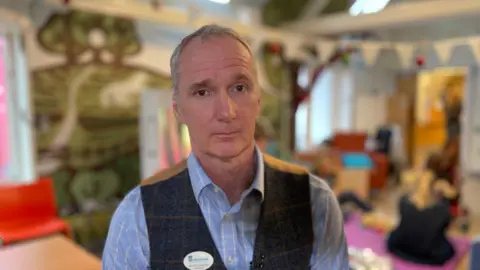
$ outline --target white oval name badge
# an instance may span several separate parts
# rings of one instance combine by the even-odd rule
[[[184,258],[183,262],[186,268],[190,270],[204,270],[208,269],[213,265],[214,261],[213,257],[208,253],[206,252],[200,251],[197,251],[190,253]]]

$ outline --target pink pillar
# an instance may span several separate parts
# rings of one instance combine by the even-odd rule
[[[0,36],[0,181],[7,179],[7,174],[6,170],[9,163],[9,143],[8,133],[9,129],[8,118],[7,96],[6,73],[6,67],[4,51],[4,46],[6,46],[4,38]]]

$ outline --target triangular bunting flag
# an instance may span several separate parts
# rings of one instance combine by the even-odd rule
[[[475,58],[477,62],[480,62],[480,38],[469,38],[468,40],[467,38],[467,43],[470,47]]]
[[[384,46],[384,44],[379,42],[364,42],[366,43],[361,43],[362,56],[367,66],[373,66],[376,62],[379,54],[381,50]]]
[[[203,15],[202,13],[202,9],[198,6],[194,4],[190,3],[189,3],[187,7],[188,20],[188,24],[192,25],[193,23],[194,25],[198,18],[199,18]]]
[[[453,48],[456,44],[454,42],[446,40],[447,41],[438,41],[433,43],[433,48],[434,48],[441,63],[442,64],[447,64],[450,60]]]
[[[413,45],[404,43],[395,44],[394,48],[397,52],[400,63],[403,69],[407,69],[411,68],[413,55],[415,51],[415,47]]]
[[[319,54],[319,59],[321,64],[328,62],[328,61],[335,51],[337,47],[337,43],[333,41],[329,41],[325,40],[326,41],[321,41],[316,44],[317,53]]]

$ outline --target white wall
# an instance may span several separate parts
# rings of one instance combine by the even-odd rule
[[[480,107],[478,106],[480,99],[480,69],[477,67],[470,68],[468,73],[463,115],[462,126],[463,131],[461,135],[461,165],[464,178],[464,183],[462,187],[462,202],[471,210],[474,215],[480,216],[479,198],[478,194],[480,193],[480,183],[479,179],[480,171],[480,120],[478,116],[480,112]]]
[[[463,114],[462,151],[463,155],[461,157],[464,171],[468,174],[475,174],[480,175],[480,119],[478,116],[480,113],[480,107],[478,106],[480,99],[480,68],[475,67],[469,69],[467,80],[466,94],[465,97]]]
[[[352,70],[353,75],[354,95],[354,121],[353,129],[360,131],[365,131],[370,133],[375,132],[379,125],[385,124],[387,112],[386,107],[388,95],[395,91],[396,85],[396,72],[392,70],[388,70],[375,68],[356,68]]]

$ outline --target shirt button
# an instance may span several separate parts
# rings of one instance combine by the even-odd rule
[[[233,263],[234,259],[232,256],[229,256],[227,259],[228,263],[231,264]]]
[[[225,220],[226,219],[228,219],[232,216],[231,215],[227,213],[227,214],[224,215]]]
[[[214,192],[218,193],[219,192],[219,188],[217,187],[215,187],[214,190]]]

